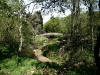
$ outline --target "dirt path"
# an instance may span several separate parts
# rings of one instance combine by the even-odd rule
[[[61,33],[46,33],[42,34],[36,36],[45,37],[56,36],[63,36],[63,34]]]
[[[33,50],[35,56],[38,61],[43,62],[53,62],[53,61],[46,57],[42,55],[40,51],[42,50]]]

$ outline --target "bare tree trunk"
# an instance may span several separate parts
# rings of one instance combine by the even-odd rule
[[[89,24],[91,32],[90,37],[91,35],[91,42],[92,46],[91,44],[91,50],[94,50],[94,27],[92,23],[93,23],[93,7],[91,2],[88,3],[90,3],[89,10]]]
[[[92,50],[94,50],[94,29],[93,24],[91,28],[91,33],[92,45]]]
[[[19,28],[19,32],[20,40],[19,51],[20,53],[22,49],[22,24]]]
[[[80,45],[81,32],[81,28],[80,17],[80,0],[76,0],[76,25],[75,23],[76,27],[75,31],[76,30],[75,36],[76,34],[76,41],[77,39],[76,43],[78,48]]]
[[[74,30],[75,22],[74,24],[75,16],[75,1],[73,0],[71,0],[72,4],[73,8],[72,6],[71,15],[71,22],[72,20],[71,24],[72,22],[71,27],[71,36],[72,38],[74,34]]]
[[[19,34],[20,39],[19,42],[20,40],[19,49],[18,51],[21,52],[22,48],[22,43],[23,45],[22,41],[23,43],[22,38],[22,27],[21,16],[22,18],[21,11],[21,7],[19,11],[18,13],[19,13],[18,18],[19,24],[20,22],[19,30]]]
[[[76,32],[77,32],[81,31],[79,30],[80,26],[80,8],[79,3],[80,5],[80,0],[77,0],[76,5],[76,22],[77,28]]]
[[[77,39],[77,35],[78,37],[79,35],[80,31],[79,27],[80,29],[80,8],[79,3],[80,5],[80,0],[71,0],[72,4],[72,10],[71,14],[72,12],[71,19],[72,23],[71,21],[72,25],[71,23],[71,39],[73,48],[76,48],[78,47],[79,41],[78,39],[79,39],[79,37]],[[75,41],[76,39],[77,41]],[[75,50],[76,49],[74,49],[74,50]]]

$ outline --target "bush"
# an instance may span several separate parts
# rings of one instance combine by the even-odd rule
[[[7,55],[9,52],[8,47],[7,49],[4,45],[0,44],[0,60],[6,57],[7,57]]]
[[[62,32],[62,29],[60,24],[59,23],[59,18],[53,18],[47,22],[44,26],[44,31],[47,32]]]
[[[51,18],[48,22],[44,24],[44,31],[47,32],[56,32],[65,33],[63,34],[70,32],[70,27],[71,25],[70,20],[71,22],[71,17],[69,16],[62,18]]]

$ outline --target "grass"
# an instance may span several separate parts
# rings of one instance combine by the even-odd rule
[[[0,75],[43,75],[44,74],[49,75],[47,74],[51,73],[51,75],[53,75],[54,72],[55,74],[56,70],[51,67],[55,66],[51,63],[42,63],[36,60],[36,59],[22,57],[14,56],[13,57],[5,59],[0,62],[0,66],[1,70],[0,71]]]
[[[48,40],[48,38],[42,37],[40,37],[36,36],[35,42],[38,43],[42,43]]]
[[[2,71],[0,75],[3,73],[7,74],[8,75],[24,75],[28,73],[28,71],[30,75],[32,75],[34,73],[38,73],[39,70],[36,69],[36,65],[38,64],[38,61],[34,59],[28,58],[26,58],[14,56],[11,58],[10,58],[3,60],[0,62],[0,66]],[[19,62],[19,60],[20,60],[20,61]],[[32,73],[31,74],[31,72],[32,72]]]

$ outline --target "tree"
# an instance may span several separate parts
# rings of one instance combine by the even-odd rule
[[[0,22],[0,35],[2,39],[0,39],[0,44],[4,45],[4,46],[7,50],[6,54],[7,57],[11,55],[12,54],[13,54],[18,50],[18,46],[19,36],[18,37],[19,33],[18,32],[19,22],[17,21],[18,17],[17,12],[16,14],[14,10],[16,9],[12,9],[14,8],[8,3],[9,0],[8,1],[2,0],[0,2],[0,19],[1,17]],[[3,50],[5,50],[5,51],[1,51],[2,54],[4,54],[2,53],[6,51],[4,48]]]
[[[81,23],[80,16],[80,2],[81,4],[80,0],[71,0],[72,5],[71,14],[71,35],[72,47],[74,51],[77,50],[77,49],[79,46],[81,42],[81,31],[82,33],[81,29],[81,25],[80,21]]]
[[[89,27],[90,25],[91,35],[90,33],[91,37],[92,45],[91,49],[93,50],[94,48],[94,27],[92,23],[93,23],[93,3],[89,0],[89,9],[88,7],[89,13]]]
[[[24,5],[23,1],[24,2],[23,0],[18,1],[20,0],[17,0],[17,4],[14,5],[18,7],[17,8],[16,10],[15,10],[18,15],[19,29],[18,27],[19,31],[19,37],[20,41],[18,42],[20,42],[18,51],[21,52],[22,48],[23,41],[22,38],[22,21],[21,20],[23,16],[24,9],[23,5]],[[19,6],[16,5],[18,4]]]
[[[100,15],[100,0],[99,1],[98,5],[99,7],[99,17]]]
[[[95,61],[97,68],[98,75],[100,74],[100,30],[98,35],[97,33],[97,38],[95,47],[94,48],[94,55]],[[100,16],[100,0],[99,1],[98,5],[99,7],[99,18]]]
[[[94,49],[94,53],[95,61],[98,71],[98,75],[100,74],[99,70],[100,72],[100,32],[97,38],[96,45]]]
[[[61,26],[59,22],[59,18],[56,18],[52,17],[44,26],[44,31],[48,33],[49,32],[61,32],[62,30],[61,31]]]
[[[25,18],[24,16],[22,21],[23,29],[22,27],[23,39],[23,49],[29,50],[33,50],[37,44],[35,43],[36,35],[40,34],[41,33],[42,33],[43,28],[42,30],[43,26],[43,22],[41,13],[39,11],[37,12],[33,13],[35,14],[27,13],[26,14]]]
[[[89,21],[88,25],[89,27],[90,32],[89,32],[91,43],[91,50],[95,49],[94,48],[94,27],[93,22],[94,18],[93,14],[94,16],[93,7],[93,3],[97,0],[82,0],[86,3],[85,4],[88,8]]]

